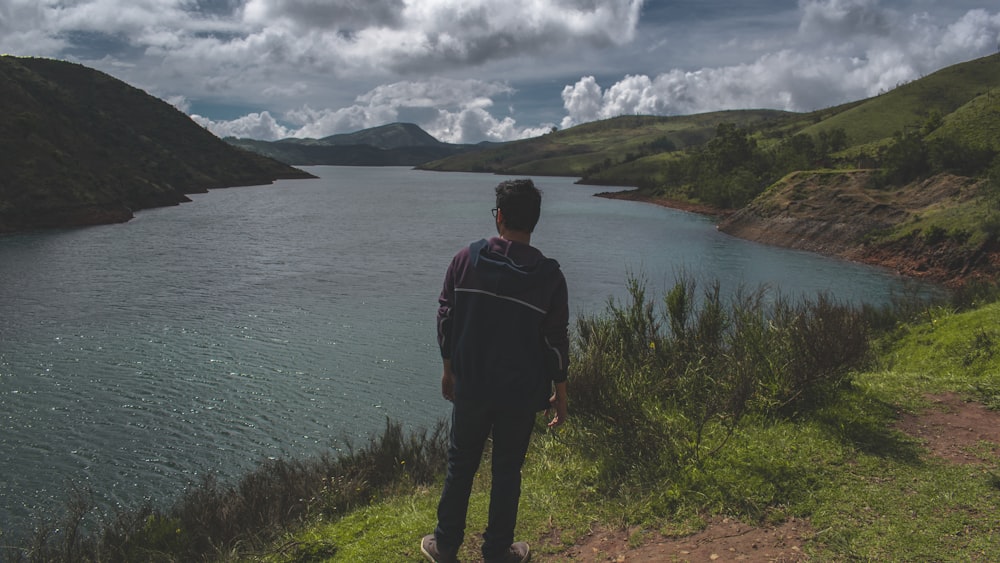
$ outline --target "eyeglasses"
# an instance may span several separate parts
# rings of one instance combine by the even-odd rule
[[[499,208],[492,208],[491,211],[493,217],[496,218],[497,218]]]

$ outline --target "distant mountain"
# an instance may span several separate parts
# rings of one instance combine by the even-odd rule
[[[466,152],[487,148],[494,144],[464,145],[450,144],[439,141],[416,125],[409,123],[394,123],[351,133],[334,135],[318,139],[302,139],[290,138],[277,141],[265,141],[227,137],[226,142],[238,147],[258,153],[291,165],[345,165],[368,166],[414,166]]]
[[[320,144],[341,146],[348,145],[368,145],[385,150],[410,147],[448,147],[452,146],[438,140],[416,125],[411,123],[393,123],[352,133],[334,135],[323,138],[318,141]]]
[[[192,121],[189,117],[161,100],[101,72],[77,64],[47,59],[0,56],[0,95],[4,110],[0,116],[0,233],[43,228],[56,228],[126,221],[138,210],[190,201],[185,195],[228,186],[268,184],[278,178],[304,178],[312,175],[260,155],[232,147]]]

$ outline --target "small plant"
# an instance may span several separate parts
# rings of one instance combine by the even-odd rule
[[[948,234],[946,229],[937,225],[926,228],[922,235],[925,242],[929,245],[936,245],[946,240]]]
[[[996,332],[980,328],[975,334],[973,340],[969,343],[967,351],[962,360],[964,366],[969,367],[977,363],[991,360],[996,352]]]

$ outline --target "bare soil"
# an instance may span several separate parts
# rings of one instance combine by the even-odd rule
[[[920,414],[903,414],[898,424],[900,430],[922,441],[930,455],[960,464],[976,464],[983,463],[982,459],[977,453],[985,444],[992,454],[1000,454],[1000,412],[990,410],[981,404],[966,400],[956,394],[946,394],[928,397],[933,406]]]
[[[810,560],[803,547],[815,533],[807,520],[793,519],[771,526],[752,526],[735,520],[720,518],[712,521],[701,532],[683,537],[671,537],[658,533],[647,533],[637,547],[629,539],[634,531],[598,529],[552,560],[560,561],[630,563],[673,562],[797,562]],[[982,452],[984,445],[995,454],[1000,453],[1000,412],[990,410],[978,403],[967,401],[955,393],[927,397],[933,405],[920,414],[901,413],[897,426],[899,430],[923,442],[928,455],[944,459],[952,463],[969,464],[985,463],[977,452]]]
[[[959,286],[974,278],[994,278],[1000,271],[1000,248],[993,242],[979,248],[971,248],[949,237],[929,241],[917,233],[891,242],[879,242],[877,236],[933,210],[958,206],[975,198],[979,192],[979,183],[974,179],[946,174],[941,174],[899,189],[889,190],[871,188],[871,170],[835,173],[803,172],[790,175],[771,189],[768,194],[720,221],[718,229],[729,234],[763,243],[810,251],[889,268],[909,277],[921,278],[951,286]]]
[[[752,526],[735,520],[720,518],[713,521],[703,530],[692,535],[679,538],[668,537],[661,534],[651,534],[637,547],[630,547],[629,533],[625,531],[595,531],[562,555],[566,560],[586,562],[642,563],[657,563],[675,561],[697,561],[796,562],[809,560],[802,550],[803,543],[812,535],[812,530],[807,521],[794,519],[772,526]]]
[[[941,174],[899,189],[875,189],[870,187],[872,170],[856,170],[835,172],[800,172],[791,174],[773,187],[765,194],[739,210],[724,210],[672,199],[648,196],[638,190],[597,194],[606,198],[640,201],[715,217],[718,221],[718,230],[734,236],[766,244],[804,250],[892,269],[902,275],[958,287],[974,278],[995,279],[1000,273],[1000,243],[992,240],[980,248],[971,248],[948,237],[929,242],[918,233],[889,242],[879,242],[877,236],[935,209],[960,205],[978,196],[980,186],[975,179],[945,174]]]

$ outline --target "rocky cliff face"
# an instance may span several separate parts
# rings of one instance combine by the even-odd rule
[[[105,74],[77,64],[54,60],[0,56],[0,97],[4,102],[4,112],[0,113],[0,233],[31,229],[75,226],[127,221],[135,210],[188,202],[186,194],[227,186],[268,184],[278,178],[303,178],[311,175],[273,160],[232,147],[165,102]]]
[[[995,278],[1000,272],[1000,248],[994,240],[973,247],[951,237],[928,238],[917,232],[889,239],[880,236],[911,221],[933,209],[945,206],[957,206],[977,196],[979,184],[973,179],[943,174],[901,189],[881,190],[868,187],[871,183],[871,171],[847,172],[800,172],[788,176],[746,207],[722,219],[718,229],[731,235],[768,244],[817,252],[846,259],[892,268],[902,274],[957,286],[974,277]]]

